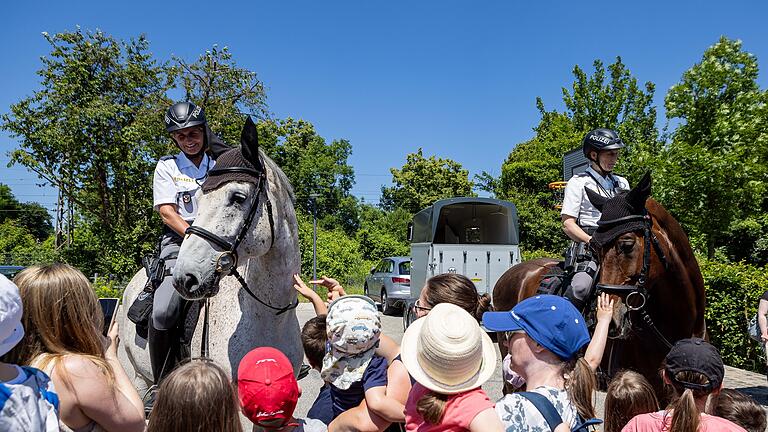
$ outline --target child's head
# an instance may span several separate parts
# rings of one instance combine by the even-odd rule
[[[763,432],[766,428],[766,412],[752,398],[736,390],[730,389],[723,389],[717,397],[711,399],[710,414],[724,418],[744,428],[749,432]]]
[[[327,340],[326,315],[322,314],[315,317],[307,321],[302,328],[301,337],[303,347],[305,355],[311,367],[318,370],[322,368],[323,359],[325,352]]]
[[[228,432],[242,432],[239,416],[239,408],[234,390],[229,377],[221,368],[211,361],[200,361],[196,360],[177,368],[160,385],[148,426],[147,432],[178,432],[194,430],[206,430]]]
[[[272,429],[278,429],[286,426],[291,421],[300,393],[291,362],[283,353],[273,347],[260,347],[251,351],[241,360],[238,371],[238,395],[243,412],[253,423],[263,428]]]
[[[480,327],[477,321],[466,311],[458,306],[448,303],[439,303],[425,317],[417,320],[408,327],[403,336],[401,348],[402,360],[409,373],[417,382],[431,391],[417,402],[417,409],[424,419],[433,424],[437,423],[442,416],[446,398],[439,395],[451,395],[478,388],[494,374],[497,359],[495,347],[489,337]]]
[[[111,370],[107,363],[99,360],[104,356],[101,335],[103,324],[103,315],[96,296],[89,281],[85,275],[75,268],[66,264],[53,264],[26,268],[16,276],[14,280],[19,289],[24,305],[24,314],[23,321],[26,332],[23,342],[10,353],[15,363],[22,364],[29,364],[41,354],[50,354],[55,357],[76,353],[89,356],[106,370]]]
[[[624,370],[615,376],[611,381],[607,390],[605,402],[605,419],[604,428],[605,432],[618,432],[636,415],[654,412],[659,409],[659,404],[651,384],[641,375],[631,370]]]
[[[366,368],[374,354],[374,350],[378,344],[381,328],[381,323],[375,303],[369,298],[364,296],[351,295],[339,298],[330,304],[326,319],[327,341],[328,348],[325,355],[321,374],[324,380],[341,389],[348,389],[352,383],[360,381]]]
[[[18,288],[4,276],[0,274],[0,356],[4,355],[20,342],[24,334],[24,329],[22,323],[23,308],[21,299]]]
[[[700,413],[696,403],[707,398],[710,394],[715,393],[721,388],[724,375],[724,365],[717,349],[706,341],[698,338],[690,338],[678,341],[666,356],[663,377],[666,384],[670,385],[674,393],[674,397],[670,407],[673,411],[671,430],[698,430]]]

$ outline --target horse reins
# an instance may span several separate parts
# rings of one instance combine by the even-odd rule
[[[605,221],[598,221],[598,225],[602,227],[619,225],[623,223],[639,221],[643,222],[644,241],[643,264],[640,274],[635,285],[624,285],[596,284],[597,290],[612,293],[626,293],[625,303],[630,311],[638,312],[642,318],[642,322],[667,349],[671,349],[672,345],[656,326],[646,308],[647,301],[650,296],[646,287],[647,277],[650,270],[650,262],[651,244],[655,250],[658,257],[666,269],[670,268],[668,262],[656,236],[652,230],[653,221],[645,208],[644,213],[640,215],[632,215]],[[639,296],[640,300],[639,306],[633,306],[631,300],[633,296]]]
[[[207,175],[213,176],[237,173],[244,174],[257,178],[256,191],[251,201],[251,206],[241,228],[234,241],[230,242],[223,238],[199,226],[192,225],[185,230],[185,235],[196,235],[224,249],[216,259],[216,286],[222,276],[230,274],[236,278],[246,292],[255,300],[261,304],[275,311],[278,316],[298,306],[298,299],[293,303],[280,307],[275,306],[259,298],[249,287],[247,283],[237,270],[238,255],[237,248],[246,236],[253,221],[260,202],[260,197],[263,192],[266,196],[265,205],[267,212],[271,235],[270,248],[273,246],[275,236],[273,212],[271,202],[266,194],[266,188],[267,180],[265,172],[245,167],[230,167],[226,168],[213,168]]]

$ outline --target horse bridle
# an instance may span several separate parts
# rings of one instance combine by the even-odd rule
[[[298,299],[294,302],[282,307],[273,306],[259,298],[249,287],[247,283],[237,270],[238,257],[237,248],[246,236],[254,218],[260,202],[260,197],[263,192],[266,198],[265,202],[271,234],[270,249],[274,242],[274,222],[271,202],[266,194],[267,179],[265,172],[245,167],[230,167],[226,168],[215,168],[208,172],[208,177],[237,173],[257,177],[256,190],[251,201],[251,206],[240,230],[235,238],[234,242],[230,242],[223,238],[199,226],[193,225],[189,226],[185,232],[187,236],[196,235],[222,248],[224,251],[220,253],[216,260],[216,283],[217,287],[221,277],[230,274],[238,280],[244,290],[255,300],[261,304],[275,311],[279,315],[298,306]]]
[[[673,347],[669,341],[659,330],[655,325],[646,307],[650,295],[646,287],[647,277],[651,266],[650,253],[652,244],[663,266],[668,270],[668,262],[656,236],[652,230],[653,221],[645,208],[642,215],[632,215],[605,221],[597,221],[600,227],[614,226],[626,223],[639,221],[643,222],[644,249],[643,254],[643,264],[636,285],[626,285],[596,284],[596,290],[619,295],[625,295],[625,303],[629,311],[639,312],[642,322],[654,335],[657,339],[669,349]],[[639,305],[633,306],[631,300],[635,296],[639,296]]]

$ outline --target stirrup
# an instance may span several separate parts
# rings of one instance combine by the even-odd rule
[[[142,401],[144,406],[145,418],[149,420],[155,402],[158,386],[154,384],[148,388],[142,398]]]

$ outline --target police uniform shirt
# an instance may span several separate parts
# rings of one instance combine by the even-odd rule
[[[201,187],[208,171],[213,168],[215,162],[204,154],[199,167],[195,166],[184,153],[180,153],[174,156],[165,156],[159,160],[154,172],[153,183],[153,207],[157,212],[161,204],[176,204],[177,213],[187,222],[191,222],[196,218],[199,199],[202,194]]]
[[[596,227],[601,214],[592,204],[589,200],[587,194],[584,189],[587,187],[594,192],[606,197],[612,197],[619,189],[624,190],[629,190],[629,185],[626,179],[620,176],[610,174],[605,178],[600,175],[590,166],[586,171],[575,175],[568,181],[564,193],[564,198],[562,206],[561,215],[567,215],[576,218],[580,227]]]

